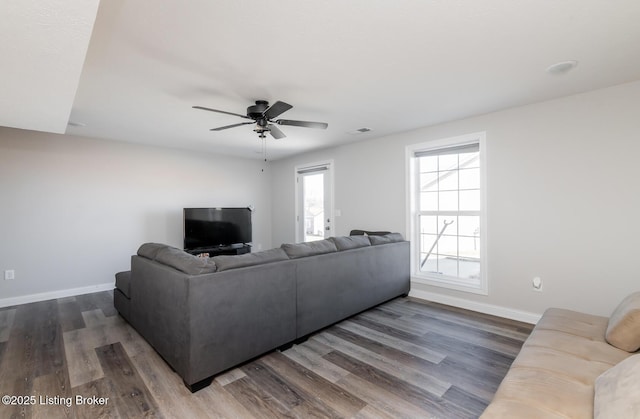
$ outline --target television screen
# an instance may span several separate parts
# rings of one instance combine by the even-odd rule
[[[202,248],[243,244],[252,242],[251,208],[184,208],[184,248],[190,250]]]

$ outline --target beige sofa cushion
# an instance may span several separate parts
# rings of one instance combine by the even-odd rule
[[[612,345],[628,352],[634,352],[640,348],[640,291],[627,296],[614,311],[609,320],[605,336],[607,341]]]
[[[629,357],[629,353],[608,344],[604,338],[608,318],[563,309],[551,308],[546,311],[523,346],[497,391],[492,402],[482,415],[482,419],[497,418],[593,418],[594,382],[598,376],[620,362]]]
[[[625,418],[640,418],[640,381],[638,378],[640,375],[640,354],[630,357],[603,373],[596,379],[595,386],[594,409],[594,419]]]

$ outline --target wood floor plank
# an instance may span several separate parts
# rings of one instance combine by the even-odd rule
[[[430,315],[436,318],[441,318],[469,325],[473,327],[509,337],[513,337],[517,339],[525,339],[530,333],[533,328],[532,324],[521,322],[515,320],[503,318],[483,313],[475,312],[459,308],[431,302],[426,303],[422,302],[416,302],[409,298],[402,301],[397,301],[398,305],[414,308],[417,314]]]
[[[244,366],[243,370],[252,381],[261,388],[265,388],[269,394],[275,398],[296,416],[301,415],[304,417],[339,417],[340,415],[328,405],[323,403],[314,396],[310,394],[303,389],[279,374],[258,360],[250,363]]]
[[[195,417],[210,417],[210,401],[202,402],[202,398],[197,398],[184,386],[181,378],[169,368],[163,359],[155,351],[151,350],[129,357],[160,409],[166,417],[178,418]],[[226,406],[230,403],[216,400],[216,405]],[[201,392],[197,395],[203,395],[212,391]]]
[[[419,407],[409,402],[404,398],[386,390],[384,384],[381,386],[379,382],[372,380],[368,381],[353,373],[349,374],[335,384],[352,393],[364,401],[370,406],[375,407],[378,411],[383,412],[394,418],[421,418],[428,417],[427,412]]]
[[[116,418],[120,416],[116,408],[116,404],[110,395],[112,392],[112,384],[108,378],[104,377],[73,388],[73,397],[79,396],[86,398],[99,397],[110,398],[103,403],[95,403],[91,404],[87,403],[77,404],[74,405],[74,413],[78,419],[99,419]]]
[[[295,417],[276,399],[272,396],[265,389],[258,387],[249,377],[245,377],[225,386],[225,390],[235,397],[255,418],[266,419],[274,419],[286,417],[291,418]]]
[[[304,394],[302,394],[284,380],[276,373],[264,364],[258,361],[243,365],[242,370],[251,381],[259,387],[267,389],[268,393],[271,395],[289,410],[303,403],[304,399]]]
[[[433,363],[438,363],[444,359],[447,353],[437,352],[429,349],[422,346],[401,340],[396,339],[391,336],[363,326],[357,323],[347,320],[340,323],[339,327],[363,337],[372,339],[384,345],[416,356]]]
[[[68,383],[68,377],[66,377],[66,371],[60,371],[58,375],[54,374],[44,375],[37,377],[34,382],[32,395],[36,397],[37,402],[33,405],[32,410],[33,418],[54,419],[76,418],[74,402],[71,389]]]
[[[365,380],[380,387],[389,392],[424,410],[429,414],[444,418],[461,418],[472,417],[464,410],[424,389],[404,381],[391,374],[387,373],[336,350],[326,355],[325,358]]]
[[[396,359],[379,354],[366,348],[352,343],[346,340],[341,337],[339,331],[334,329],[328,329],[325,333],[313,337],[313,338],[330,345],[341,352],[361,361],[373,366],[377,369],[394,376],[398,379],[420,387],[434,395],[440,397],[449,389],[450,383],[440,380],[433,376],[411,368],[404,365]]]
[[[92,310],[88,310],[81,313],[83,320],[87,328],[95,327],[103,324],[107,321],[107,317],[103,314],[105,313],[100,309],[96,309]]]
[[[0,311],[0,343],[6,342],[9,338],[13,323],[15,317],[16,309],[10,309],[6,310]]]
[[[330,382],[334,383],[349,374],[349,372],[325,360],[323,356],[330,352],[332,348],[326,351],[320,351],[314,350],[322,344],[314,340],[310,340],[300,345],[296,345],[282,353],[293,361],[312,371]]]
[[[74,297],[73,299],[58,299],[58,311],[59,319],[63,332],[85,328],[86,326],[79,306]]]
[[[214,378],[222,387],[238,379],[245,377],[247,375],[239,368],[235,368],[231,370],[219,375]]]
[[[193,409],[188,416],[175,416],[173,417],[218,418],[226,419],[239,418],[250,418],[254,417],[248,409],[248,407],[243,404],[218,383],[214,380],[212,384],[204,390],[199,391],[188,398],[189,404]]]
[[[114,402],[118,411],[121,416],[135,417],[144,415],[146,417],[163,417],[159,412],[157,404],[144,383],[137,371],[133,366],[120,343],[116,343],[100,347],[95,349],[100,363],[105,374],[111,384],[114,398]]]
[[[264,363],[296,385],[333,408],[342,417],[351,417],[367,404],[350,393],[345,391],[340,387],[324,379],[311,371],[292,361],[290,359],[278,352],[273,352],[261,358]]]
[[[94,309],[98,309],[102,310],[105,316],[110,317],[118,314],[113,305],[113,291],[104,291],[95,293],[76,296],[76,300],[82,312]]]

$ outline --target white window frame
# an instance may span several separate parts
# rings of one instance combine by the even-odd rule
[[[411,241],[411,278],[413,282],[449,289],[484,295],[488,295],[488,287],[487,268],[488,264],[487,239],[488,234],[487,223],[487,209],[486,198],[487,194],[486,175],[487,161],[486,154],[486,132],[478,132],[455,137],[440,139],[406,146],[406,169],[407,201],[408,215],[407,220],[407,235]],[[420,258],[419,193],[419,177],[416,152],[466,145],[467,144],[477,143],[479,147],[480,171],[480,242],[480,278],[478,286],[467,285],[464,281],[440,275],[421,272],[419,268]]]

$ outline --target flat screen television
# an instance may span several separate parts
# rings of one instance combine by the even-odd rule
[[[240,245],[252,242],[251,208],[183,208],[184,231],[184,249],[189,250],[225,246]]]

